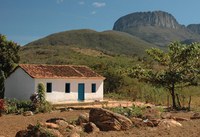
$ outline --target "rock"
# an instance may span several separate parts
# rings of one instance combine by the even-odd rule
[[[72,130],[76,127],[70,124],[69,126],[68,124],[68,128]]]
[[[16,137],[46,137],[50,136],[57,137],[63,137],[63,136],[58,130],[54,129],[50,129],[45,127],[41,127],[30,125],[29,125],[26,130],[22,130],[18,132],[17,131]]]
[[[33,112],[31,111],[26,111],[22,114],[25,116],[32,116],[33,114]]]
[[[192,117],[189,118],[191,119],[200,119],[200,113],[194,113]]]
[[[90,122],[88,123],[84,126],[84,131],[88,133],[90,133],[99,132],[100,130],[99,129],[94,123]]]
[[[153,121],[152,123],[151,121],[147,119],[143,121],[146,125],[150,127],[154,127]]]
[[[66,119],[64,118],[53,118],[49,119],[45,122],[50,123],[56,123],[57,120],[61,120],[66,121]]]
[[[58,130],[52,129],[46,129],[46,132],[52,134],[50,136],[55,137],[63,137],[63,136]],[[48,133],[47,137],[49,137],[49,135]]]
[[[158,126],[163,127],[171,128],[172,127],[182,127],[182,124],[172,119],[164,119],[162,120],[161,120],[159,124],[158,125]]]
[[[158,126],[158,124],[159,124],[161,120],[159,119],[151,119],[150,121],[153,123],[154,127]]]
[[[67,124],[69,123],[63,120],[57,120],[55,123],[61,127],[64,128],[68,127],[69,124]]]
[[[77,132],[71,132],[68,137],[80,137],[80,133],[79,135]]]
[[[125,130],[129,129],[132,125],[132,121],[126,117],[116,113],[110,111],[102,108],[94,108],[90,110],[89,117],[89,121],[94,123],[99,129],[103,131],[120,130]]]
[[[143,119],[150,119],[148,120],[153,119],[160,117],[161,114],[159,110],[155,108],[151,107],[149,109],[149,107],[146,109],[145,110],[143,113],[143,117],[142,115]]]
[[[77,125],[82,125],[84,123],[88,123],[89,121],[89,114],[87,113],[83,114],[80,114],[76,122]]]
[[[15,136],[16,137],[22,137],[27,136],[25,135],[29,132],[26,130],[21,130],[17,132]],[[1,137],[1,136],[0,135],[0,137]]]
[[[130,119],[135,127],[141,127],[145,126],[142,119],[140,118],[133,117]]]
[[[189,121],[189,119],[180,117],[174,117],[173,119],[177,121]]]
[[[59,129],[59,126],[57,124],[51,123],[45,123],[44,126],[51,129]]]
[[[161,113],[161,118],[164,119],[171,119],[172,118],[172,114],[170,113]]]

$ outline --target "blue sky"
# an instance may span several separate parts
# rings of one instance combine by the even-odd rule
[[[200,19],[199,10],[200,0],[0,0],[0,34],[6,35],[9,40],[13,40],[21,45],[23,45],[32,41],[43,37],[53,33],[69,30],[80,29],[92,29],[98,31],[111,30],[115,21],[120,17],[133,12],[162,10],[171,13],[177,20],[181,24],[185,25],[192,24],[196,24],[200,23]]]

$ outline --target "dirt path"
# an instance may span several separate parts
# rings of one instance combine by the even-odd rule
[[[21,130],[26,129],[26,127],[30,124],[35,124],[39,121],[44,122],[48,119],[56,117],[63,117],[67,119],[68,120],[72,120],[77,119],[80,113],[87,112],[89,111],[83,110],[73,110],[75,111],[63,112],[55,112],[42,114],[38,114],[31,116],[26,117],[22,115],[5,115],[1,117],[0,118],[0,137],[2,136],[9,137],[14,137],[17,131]]]

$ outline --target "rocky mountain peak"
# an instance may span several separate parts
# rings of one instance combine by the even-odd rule
[[[167,28],[173,29],[177,29],[181,27],[181,26],[172,15],[166,12],[160,11],[155,11],[151,12],[138,12],[130,14],[129,14],[118,19],[115,23],[113,29],[114,30],[122,31],[133,27],[142,26],[155,26]]]

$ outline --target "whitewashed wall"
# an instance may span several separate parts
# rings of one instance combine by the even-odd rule
[[[5,97],[8,98],[13,98],[21,100],[29,100],[30,96],[34,93],[35,90],[34,79],[32,78],[20,68],[18,68],[15,72],[10,75],[5,81]]]
[[[27,73],[20,68],[19,68],[9,76],[5,81],[5,97],[8,98],[15,98],[21,100],[29,100],[30,96],[35,92],[37,91],[37,87],[39,83],[43,83],[46,88],[46,83],[52,83],[52,92],[50,93],[46,93],[46,99],[52,103],[70,101],[77,101],[78,99],[78,84],[80,83],[84,83],[85,85],[85,100],[103,100],[103,79],[53,79],[34,79],[30,77]],[[65,93],[65,83],[70,83],[70,93]],[[91,88],[92,83],[96,83],[96,93],[92,93]]]
[[[85,100],[103,100],[103,79],[35,79],[35,88],[36,90],[39,83],[43,83],[45,86],[46,88],[46,83],[52,83],[52,92],[50,93],[46,93],[46,99],[51,102],[54,103],[58,102],[73,101],[77,101],[78,99],[78,84],[80,83],[84,83],[85,85]],[[65,93],[65,83],[70,83],[70,93]],[[96,83],[96,93],[92,93],[91,91],[91,87],[92,83]]]

